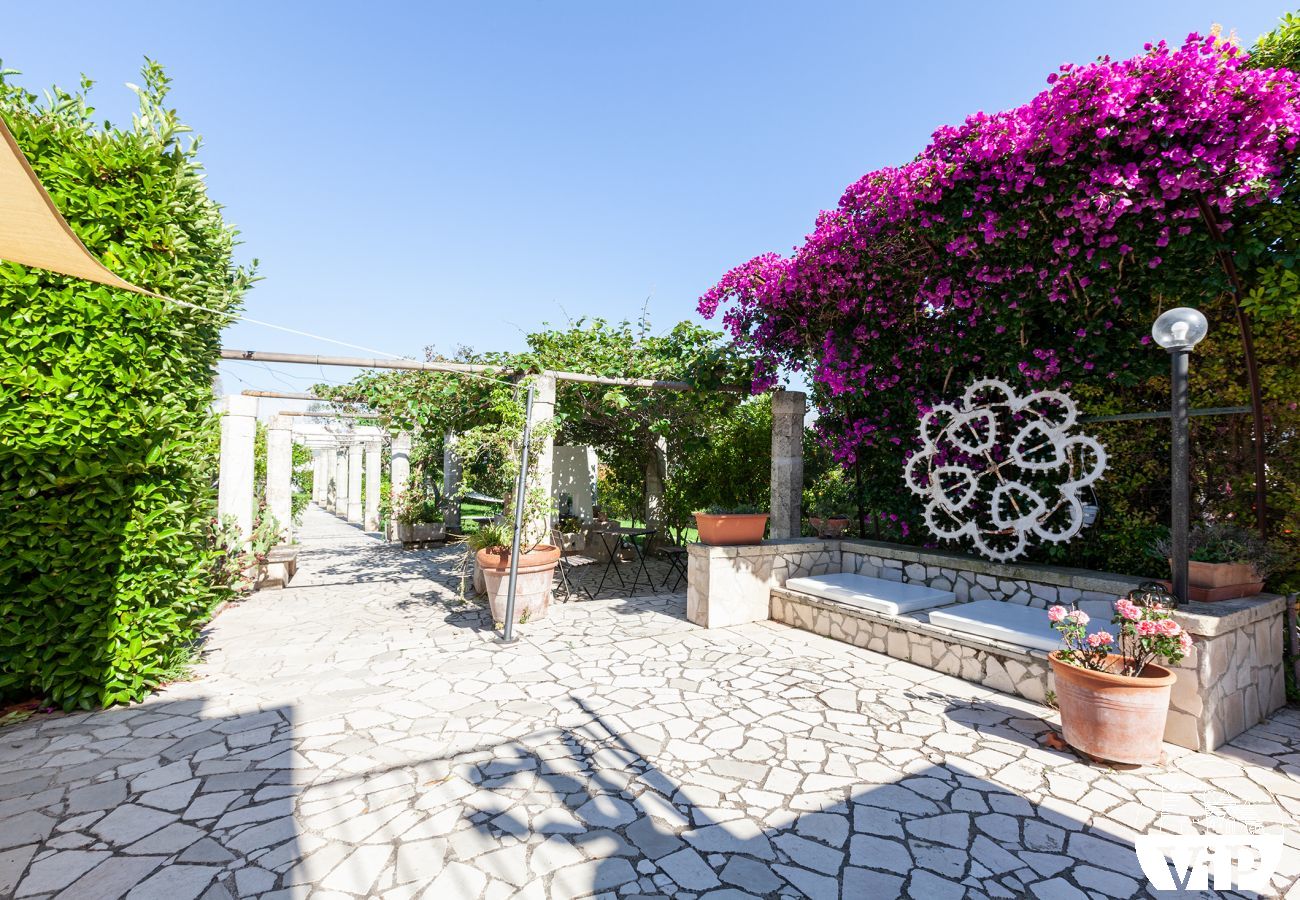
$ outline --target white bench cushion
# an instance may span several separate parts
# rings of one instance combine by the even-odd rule
[[[956,598],[952,592],[939,590],[920,584],[895,582],[854,573],[835,573],[826,575],[791,578],[786,583],[787,589],[889,615],[898,615],[952,603]]]
[[[1061,635],[1051,627],[1045,610],[996,600],[980,600],[960,604],[944,609],[931,611],[928,615],[930,623],[955,630],[994,639],[1010,644],[1047,651],[1060,649]]]

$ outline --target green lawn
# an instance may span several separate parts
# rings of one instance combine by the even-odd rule
[[[472,521],[472,517],[485,515],[496,516],[501,510],[500,506],[470,502],[461,503],[462,532],[467,534],[477,530],[477,524]],[[685,543],[698,542],[698,531],[692,526],[685,531],[683,536]],[[629,519],[619,519],[618,524],[625,527],[640,526],[640,522]]]

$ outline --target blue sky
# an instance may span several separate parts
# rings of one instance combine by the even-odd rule
[[[135,80],[143,55],[163,61],[175,81],[173,103],[204,138],[210,190],[243,234],[242,256],[260,258],[263,278],[247,298],[248,315],[399,354],[419,356],[425,346],[518,350],[528,330],[582,316],[635,317],[646,304],[657,331],[695,314],[695,299],[730,267],[764,251],[789,251],[847,185],[869,170],[911,159],[937,126],[1028,100],[1060,62],[1136,54],[1147,39],[1179,40],[1218,21],[1251,43],[1286,7],[1252,0],[1056,3],[490,3],[94,3],[71,0],[52,10],[43,3],[9,4],[0,56],[28,87],[75,83],[82,71],[99,82],[94,95],[102,116],[126,120],[134,103],[123,83]],[[224,365],[225,388],[300,389],[323,374],[313,368]],[[239,323],[226,334],[226,346],[310,353],[353,352]]]

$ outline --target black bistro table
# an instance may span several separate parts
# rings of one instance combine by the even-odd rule
[[[635,593],[643,577],[647,588],[653,589],[652,577],[647,569],[645,550],[649,542],[657,533],[657,529],[619,526],[599,529],[592,532],[598,535],[607,553],[607,560],[598,586],[592,596],[600,594],[611,570],[616,577],[622,589]],[[623,577],[617,565],[620,551],[625,548],[631,548],[636,558],[636,569],[630,587]],[[641,538],[641,544],[637,543],[637,538]]]

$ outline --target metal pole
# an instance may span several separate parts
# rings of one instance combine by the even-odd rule
[[[1176,349],[1171,352],[1171,552],[1172,592],[1179,604],[1187,603],[1189,514],[1190,496],[1189,471],[1188,378],[1190,350]]]
[[[520,468],[515,487],[515,509],[506,602],[506,619],[500,643],[509,644],[516,642],[517,638],[514,634],[517,574],[521,540],[522,517],[524,513],[531,432],[531,422],[534,394],[534,387],[531,383],[528,388],[523,432]]]

